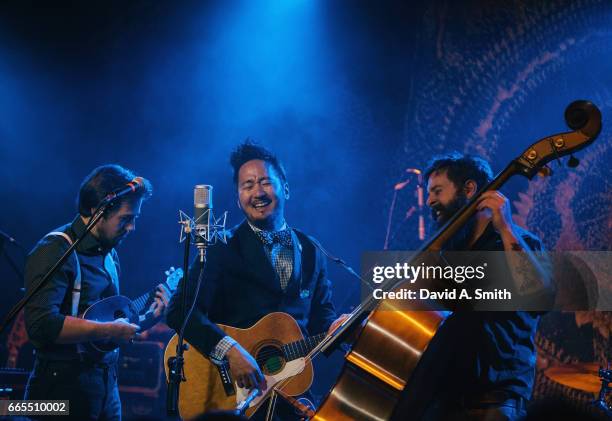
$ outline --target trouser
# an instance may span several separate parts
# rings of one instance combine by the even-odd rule
[[[424,421],[515,421],[520,420],[526,416],[526,403],[525,399],[504,391],[493,391],[467,399],[463,399],[459,401],[436,401],[428,407],[422,419]]]
[[[26,388],[25,399],[34,400],[69,400],[69,416],[58,416],[57,420],[102,421],[121,421],[121,406],[117,382],[117,369],[116,364],[109,364],[77,361],[53,361],[36,359],[35,363]],[[55,417],[43,416],[41,420],[55,419]],[[35,420],[40,418],[30,417]]]

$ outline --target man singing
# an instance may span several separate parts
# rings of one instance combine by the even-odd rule
[[[231,155],[230,162],[233,169],[233,180],[237,190],[238,204],[246,219],[231,230],[226,244],[216,244],[209,249],[204,278],[196,309],[189,320],[185,333],[186,339],[214,362],[228,361],[232,377],[241,388],[265,388],[265,378],[253,357],[231,337],[226,335],[215,323],[246,329],[271,312],[284,312],[293,315],[305,336],[328,331],[337,317],[331,299],[331,284],[327,276],[325,258],[310,237],[290,227],[285,219],[284,211],[290,192],[284,168],[275,156],[265,148],[248,141],[239,146]],[[178,331],[182,323],[180,312],[181,296],[178,292],[169,305],[168,324]],[[190,272],[190,285],[195,286],[200,266],[195,265]],[[279,408],[283,418],[291,417],[292,412]]]
[[[152,189],[148,180],[142,179],[143,187],[118,199],[79,244],[75,251],[44,285],[35,293],[25,307],[25,321],[28,334],[36,350],[36,360],[26,390],[25,398],[33,400],[69,400],[69,416],[60,419],[89,420],[121,420],[121,410],[117,382],[117,350],[101,354],[89,353],[83,344],[90,341],[107,340],[117,343],[128,343],[140,332],[160,321],[169,298],[169,293],[161,284],[140,326],[121,319],[110,322],[95,322],[76,317],[98,300],[119,294],[119,261],[115,248],[133,231],[143,203],[151,194]],[[25,272],[25,285],[28,290],[41,279],[73,242],[82,234],[101,201],[112,191],[124,187],[136,177],[132,172],[117,165],[104,165],[93,170],[82,183],[77,200],[79,214],[70,222],[43,237],[28,256]]]

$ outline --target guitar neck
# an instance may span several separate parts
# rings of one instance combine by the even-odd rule
[[[321,342],[326,335],[326,333],[323,333],[283,345],[282,349],[285,357],[289,361],[305,356]]]

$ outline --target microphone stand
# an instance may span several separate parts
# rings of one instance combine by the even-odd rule
[[[332,334],[328,336],[321,342],[316,347],[328,356],[348,337],[359,327],[368,314],[366,311],[360,311],[352,317],[350,317],[341,324]],[[367,285],[367,281],[362,278],[357,272],[342,259],[332,254],[326,249],[321,244],[317,239],[311,239],[314,245],[330,260],[341,267],[364,284]]]
[[[178,406],[180,387],[180,383],[187,380],[184,375],[184,351],[187,350],[187,344],[184,343],[184,335],[187,324],[195,306],[199,293],[203,276],[208,240],[198,245],[200,260],[200,270],[192,303],[187,311],[187,296],[189,277],[189,254],[191,243],[192,234],[191,222],[188,217],[186,221],[182,221],[185,236],[184,263],[183,271],[184,275],[182,290],[180,313],[183,317],[183,322],[178,335],[178,339],[176,349],[176,355],[168,359],[167,363],[169,370],[167,389],[167,398],[166,402],[167,412],[168,416],[178,415]]]
[[[0,325],[0,333],[2,333],[19,312],[27,303],[35,293],[39,291],[42,287],[55,273],[65,262],[70,255],[76,248],[84,238],[100,220],[106,211],[115,201],[105,199],[98,207],[86,227],[84,233],[75,240],[58,260],[38,282],[34,284],[24,296],[8,313]]]
[[[6,250],[5,241],[16,246],[27,257],[27,251],[24,246],[23,246],[12,237],[0,229],[0,256],[4,256],[9,265],[18,278],[19,279],[24,280],[24,273],[20,270],[18,266],[19,266]],[[25,289],[21,288],[21,292]]]

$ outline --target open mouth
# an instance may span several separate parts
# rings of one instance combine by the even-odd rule
[[[441,208],[440,207],[436,207],[431,210],[431,212],[432,218],[436,221],[443,217],[443,212]]]
[[[257,201],[252,203],[252,207],[258,210],[260,210],[266,208],[269,204],[270,206],[271,201]]]

